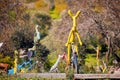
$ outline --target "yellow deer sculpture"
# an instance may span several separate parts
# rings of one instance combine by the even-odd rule
[[[77,35],[78,40],[81,46],[82,44],[82,40],[81,42],[80,36],[76,28],[77,24],[76,22],[76,18],[79,16],[80,12],[80,11],[77,12],[75,16],[74,16],[70,10],[69,9],[68,13],[71,17],[73,21],[73,26],[69,34],[68,39],[66,44],[68,53],[68,64],[70,64],[70,58],[71,54],[70,56],[71,50],[70,52],[71,48],[71,43],[76,43],[75,34]],[[76,51],[78,54],[78,45],[77,44],[75,45]]]

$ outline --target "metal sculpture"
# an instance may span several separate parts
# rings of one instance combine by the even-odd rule
[[[18,73],[17,72],[17,59],[18,61],[17,57],[18,51],[16,49],[14,52],[15,59],[14,62],[14,74]]]
[[[82,40],[81,42],[80,36],[77,30],[76,25],[77,27],[76,18],[79,16],[80,12],[80,11],[77,12],[75,16],[74,16],[70,10],[69,9],[68,13],[71,17],[73,21],[73,26],[69,34],[68,39],[66,44],[68,53],[68,64],[70,64],[70,60],[71,54],[70,56],[71,50],[71,43],[74,42],[75,44],[75,49],[78,55],[78,45],[75,43],[77,42],[75,36],[76,33],[78,40],[81,46],[82,44]]]
[[[38,31],[38,27],[40,26],[36,25],[35,30],[34,39],[34,43],[37,43],[40,39],[40,32]]]

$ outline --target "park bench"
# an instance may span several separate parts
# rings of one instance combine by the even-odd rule
[[[120,74],[74,74],[74,80],[83,79],[120,79]]]
[[[38,78],[42,78],[55,79],[60,79],[64,80],[62,79],[66,80],[66,74],[64,73],[17,73],[17,76],[21,77],[24,78],[22,77],[27,78],[32,78],[37,77]]]

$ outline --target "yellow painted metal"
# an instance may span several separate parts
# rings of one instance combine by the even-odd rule
[[[75,46],[77,54],[78,52],[78,46],[76,41],[77,41],[75,37],[75,33],[77,36],[78,40],[81,46],[82,44],[82,40],[81,42],[80,36],[76,28],[77,24],[76,19],[79,15],[80,13],[80,11],[77,12],[75,16],[74,16],[70,10],[68,10],[68,13],[71,17],[73,21],[73,26],[69,34],[67,42],[65,45],[66,45],[68,49],[67,48],[68,52],[68,64],[70,64],[70,58],[71,54],[70,56],[71,48],[71,44],[72,42],[76,43]]]
[[[17,57],[18,51],[16,49],[14,52],[15,59],[14,62],[14,74],[18,73],[17,72]]]
[[[97,66],[98,66],[102,65],[99,63],[101,62],[99,57],[100,55],[99,50],[100,52],[100,47],[98,45],[96,49],[96,54]],[[103,62],[102,67],[102,72],[104,73],[105,72],[107,68],[105,64],[104,60],[102,60],[102,64]]]

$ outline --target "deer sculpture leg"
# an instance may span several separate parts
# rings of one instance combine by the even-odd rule
[[[67,48],[68,50],[68,64],[70,64],[70,58],[71,54],[70,56],[71,50],[71,44],[68,44]]]
[[[68,37],[67,44],[66,42],[65,46],[68,46],[69,42],[70,44],[71,37],[73,33],[71,29],[69,36]]]
[[[68,51],[68,64],[70,64],[71,51],[71,43],[74,42],[75,36],[74,37],[74,32],[72,30],[69,35],[69,36],[68,40],[66,44]]]
[[[82,40],[81,42],[80,36],[77,30],[76,33],[78,40],[80,44],[81,46],[82,44]]]

